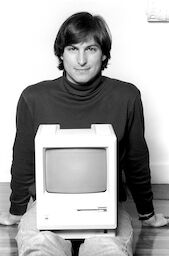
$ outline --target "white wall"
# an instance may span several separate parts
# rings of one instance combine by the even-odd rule
[[[112,58],[108,69],[104,74],[134,83],[141,90],[144,107],[146,130],[146,137],[150,152],[153,183],[169,183],[169,119],[168,115],[169,105],[168,95],[169,77],[169,48],[169,23],[147,23],[146,13],[147,0],[64,0],[60,1],[54,0],[5,0],[0,2],[0,29],[1,33],[0,46],[0,68],[1,72],[0,79],[0,114],[1,118],[0,131],[0,140],[1,144],[0,151],[0,181],[10,181],[10,168],[12,157],[12,148],[15,132],[15,115],[18,98],[22,90],[28,85],[38,82],[42,80],[51,79],[61,75],[57,68],[57,61],[53,53],[53,43],[58,29],[63,21],[71,14],[78,11],[90,11],[96,14],[101,14],[106,20],[112,32],[113,45],[112,50]]]

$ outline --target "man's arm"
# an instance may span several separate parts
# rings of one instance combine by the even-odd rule
[[[12,174],[11,182],[11,186],[12,192],[10,198],[11,203],[10,210],[10,214],[19,216],[25,214],[30,197],[29,191],[29,187],[34,181],[34,139],[33,124],[33,120],[30,111],[23,95],[23,93],[19,100],[17,108],[16,123],[16,135],[14,144],[13,149],[13,158],[11,170],[11,176]]]
[[[129,115],[128,130],[127,152],[126,163],[126,167],[125,171],[127,183],[131,192],[136,205],[137,210],[139,214],[139,218],[142,222],[143,225],[153,226],[154,227],[163,226],[169,223],[167,219],[161,214],[155,214],[153,204],[153,195],[151,187],[151,178],[149,164],[149,154],[146,142],[144,136],[144,122],[143,109],[140,94],[136,98],[134,102],[130,107]]]
[[[129,104],[128,117],[128,121],[126,145],[126,153],[125,170],[124,168],[127,184],[131,192],[133,198],[136,205],[137,210],[139,214],[143,215],[152,213],[154,210],[152,199],[153,201],[153,195],[151,187],[151,178],[149,164],[149,154],[146,142],[144,136],[144,120],[142,104],[140,94],[138,94],[134,100]]]

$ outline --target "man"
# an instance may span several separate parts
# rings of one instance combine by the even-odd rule
[[[39,124],[56,123],[61,125],[61,128],[90,128],[92,123],[105,123],[112,124],[118,139],[119,158],[119,201],[122,202],[126,199],[125,189],[122,179],[122,172],[124,171],[127,183],[136,205],[140,219],[144,225],[157,226],[162,226],[167,224],[167,220],[161,215],[155,214],[152,200],[153,198],[150,181],[149,158],[147,146],[144,137],[144,120],[141,99],[139,90],[133,85],[128,83],[102,76],[102,70],[107,67],[108,61],[110,59],[111,39],[109,30],[105,22],[101,17],[82,12],[73,15],[66,20],[62,25],[57,35],[54,46],[55,53],[59,60],[59,69],[64,71],[63,76],[55,80],[42,82],[32,86],[27,87],[22,93],[18,103],[17,112],[17,131],[13,151],[12,176],[11,185],[12,191],[10,199],[11,201],[10,214],[1,216],[1,224],[11,225],[19,221],[19,229],[17,238],[19,255],[71,255],[71,243],[59,237],[53,232],[39,232],[36,227],[36,200],[33,204],[30,210],[26,211],[33,185],[35,181],[34,172],[34,138]],[[112,255],[132,255],[132,237],[133,233],[130,218],[119,203],[119,215],[118,232],[117,237],[113,238],[95,237],[88,239],[80,246],[79,255],[103,255],[107,256]]]

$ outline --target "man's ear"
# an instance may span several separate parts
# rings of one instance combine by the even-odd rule
[[[107,57],[104,55],[102,57],[102,61],[104,61]]]

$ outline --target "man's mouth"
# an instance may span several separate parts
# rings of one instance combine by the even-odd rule
[[[75,70],[80,72],[84,72],[89,70],[89,68],[75,68]]]

